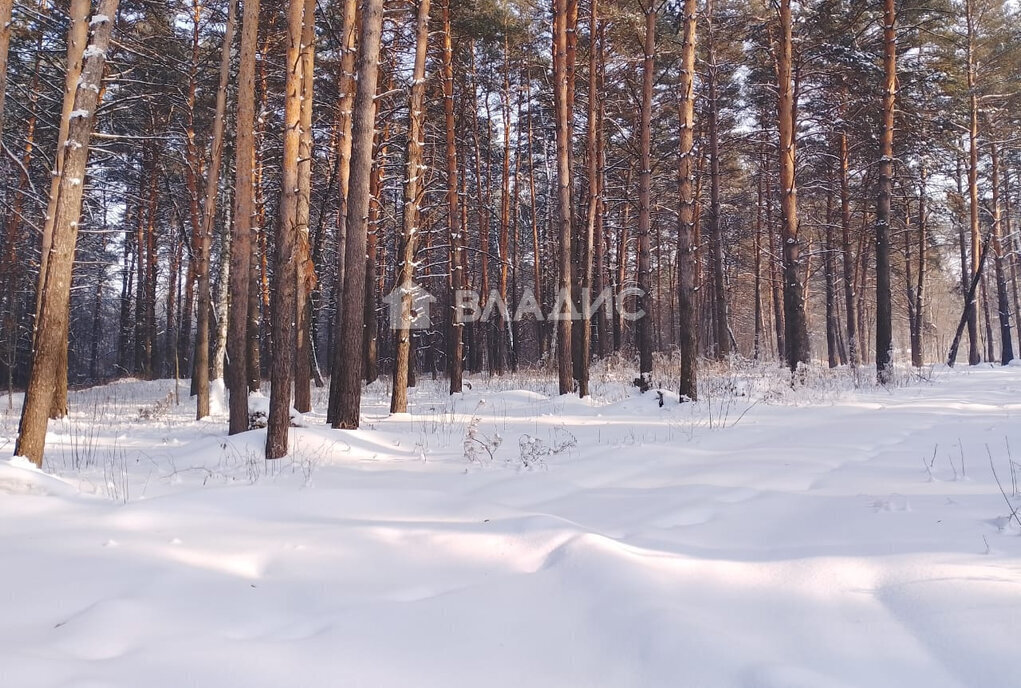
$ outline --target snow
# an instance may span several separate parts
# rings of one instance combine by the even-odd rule
[[[45,473],[18,457],[0,463],[0,686],[103,688],[408,686],[803,687],[1004,687],[1017,685],[1016,639],[1021,628],[1021,532],[1003,497],[1017,505],[1010,447],[1021,448],[1021,368],[898,370],[898,385],[889,391],[871,386],[869,372],[808,370],[806,387],[792,390],[782,369],[738,363],[733,370],[702,371],[699,403],[680,404],[671,390],[639,396],[627,383],[634,371],[593,370],[591,399],[558,395],[550,374],[471,379],[472,389],[449,398],[445,381],[421,377],[406,414],[388,416],[388,391],[382,382],[367,388],[361,431],[333,431],[324,425],[326,390],[314,390],[314,408],[292,432],[292,455],[275,463],[262,460],[265,429],[227,438],[222,390],[214,391],[214,417],[197,422],[184,380],[175,406],[173,381],[125,381],[71,394],[72,419],[51,424]],[[20,398],[0,414],[0,447],[13,448]],[[466,444],[478,445],[475,461],[465,457]],[[653,386],[670,388],[656,373]]]

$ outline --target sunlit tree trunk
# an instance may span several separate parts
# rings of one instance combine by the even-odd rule
[[[793,62],[793,46],[791,0],[780,0],[779,9],[781,37],[777,46],[778,110],[780,165],[780,185],[782,220],[783,291],[784,301],[785,347],[788,366],[794,372],[800,363],[808,363],[810,354],[804,297],[803,270],[801,263],[796,178],[796,165],[795,98],[792,74]]]
[[[73,0],[70,4],[70,23],[67,42],[67,56],[63,103],[57,138],[57,152],[63,151],[67,139],[70,120],[84,63],[83,57],[88,36],[88,15],[90,8],[90,0]],[[47,267],[52,253],[53,237],[60,187],[64,172],[65,156],[59,154],[54,158],[46,214],[44,218],[40,249],[40,261],[36,297],[36,318],[33,330],[33,348],[36,340],[43,305],[44,283],[47,278]],[[67,353],[65,347],[59,351],[53,364],[56,368],[55,374],[56,388],[51,397],[50,417],[55,419],[67,416]],[[66,341],[67,331],[61,337]]]
[[[335,310],[334,314],[330,370],[331,380],[327,420],[331,424],[335,423],[339,412],[341,386],[336,382],[347,364],[341,357],[339,341],[343,325],[344,285],[346,277],[346,251],[348,204],[351,166],[353,108],[356,86],[355,72],[358,0],[344,0],[343,7],[342,40],[343,49],[338,84],[339,99],[337,128],[339,137],[337,155],[337,169],[338,201],[336,234],[337,238],[337,252],[334,290],[333,297]]]
[[[395,289],[399,290],[400,302],[390,301],[391,319],[399,307],[398,326],[395,330],[396,346],[390,413],[407,413],[408,374],[411,357],[411,329],[415,294],[412,287],[415,271],[414,264],[418,239],[424,174],[425,170],[423,154],[425,114],[424,110],[426,62],[428,44],[430,0],[418,0],[416,24],[416,47],[409,103],[406,173],[404,185],[404,210],[402,234],[399,243],[399,263]]]
[[[339,356],[344,365],[331,381],[331,385],[340,385],[337,412],[332,424],[336,428],[354,429],[359,426],[362,374],[361,364],[364,318],[367,228],[372,170],[373,134],[375,114],[374,100],[376,94],[382,22],[382,0],[362,0],[361,11],[362,24],[357,65],[357,85],[353,113],[351,165],[347,215],[346,265],[344,285],[344,315],[339,346]]]
[[[196,418],[201,419],[210,414],[209,388],[210,294],[210,255],[212,236],[216,213],[220,168],[222,160],[227,87],[230,76],[231,50],[236,21],[236,2],[230,1],[221,55],[220,70],[212,135],[210,163],[206,179],[200,240],[196,260],[197,289],[196,308],[197,323],[194,350],[194,374],[196,382],[197,405]]]
[[[195,306],[197,267],[202,231],[202,218],[200,180],[204,172],[204,160],[198,149],[196,130],[196,110],[201,42],[201,0],[192,0],[191,13],[192,37],[186,103],[186,155],[185,178],[189,204],[189,217],[191,229],[188,267],[185,280],[184,309],[179,336],[179,352],[183,352],[183,360],[191,375],[190,392],[192,396],[197,394],[198,379],[194,374],[194,357],[192,353],[192,323]]]
[[[294,392],[294,408],[301,413],[311,412],[311,376],[313,361],[310,321],[312,316],[309,296],[314,288],[316,280],[315,267],[311,259],[311,248],[309,227],[313,154],[312,121],[315,42],[315,0],[304,0],[305,6],[299,59],[302,63],[302,77],[299,120],[298,191],[295,226],[297,231],[295,251],[296,275]]]
[[[259,0],[244,0],[238,78],[238,100],[236,124],[235,199],[233,234],[231,245],[230,306],[227,343],[230,362],[226,383],[229,390],[229,434],[247,431],[249,424],[248,394],[249,390],[248,343],[252,285],[251,277],[254,254],[254,242],[253,219],[255,215],[254,196],[255,142],[255,74],[260,4]]]
[[[695,280],[697,254],[694,240],[695,224],[694,169],[694,79],[697,23],[697,0],[685,0],[683,7],[682,42],[679,88],[679,204],[678,245],[678,293],[681,363],[681,376],[679,390],[681,400],[697,400],[697,348],[698,326],[696,306]]]
[[[41,284],[42,292],[38,315],[31,373],[21,416],[15,454],[26,457],[38,466],[42,467],[47,422],[58,384],[61,360],[66,361],[71,281],[90,140],[94,128],[102,78],[119,0],[103,0],[90,23],[92,32],[88,54],[71,88],[64,96],[71,101],[60,128],[67,134],[56,151],[60,181],[53,191],[55,197],[49,255]],[[80,57],[84,53],[84,38],[81,47],[74,47]]]
[[[554,66],[554,85],[556,121],[556,137],[559,239],[559,267],[558,286],[560,295],[557,301],[569,299],[571,283],[571,253],[573,208],[572,203],[572,172],[570,167],[571,127],[567,78],[568,42],[567,33],[569,0],[554,0],[553,52]],[[573,389],[572,326],[569,314],[562,312],[557,314],[557,352],[559,387],[560,394],[570,394]]]
[[[294,363],[295,333],[294,323],[296,304],[297,269],[294,258],[298,232],[297,220],[299,187],[299,159],[301,128],[301,100],[303,85],[303,62],[301,58],[301,44],[304,28],[305,0],[292,0],[288,9],[286,60],[287,67],[284,100],[283,156],[281,163],[281,187],[277,225],[274,282],[271,299],[273,344],[271,370],[270,406],[267,430],[266,459],[276,459],[285,456],[289,450],[288,444]]]
[[[443,32],[442,37],[442,86],[444,106],[445,153],[447,179],[447,217],[449,245],[450,284],[453,298],[456,293],[466,288],[465,240],[459,207],[457,146],[456,141],[456,125],[454,109],[454,78],[452,36],[450,13],[450,0],[445,0],[442,11]],[[464,323],[460,322],[453,304],[450,309],[450,332],[448,353],[449,389],[451,394],[460,393],[462,389],[464,346]]]

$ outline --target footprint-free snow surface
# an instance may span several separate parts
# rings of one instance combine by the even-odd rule
[[[0,688],[515,687],[1002,688],[1018,686],[1021,627],[1021,537],[1014,517],[1021,450],[1021,367],[931,371],[923,380],[904,370],[895,389],[854,388],[849,371],[816,374],[794,391],[779,370],[759,368],[707,376],[699,404],[679,404],[670,391],[640,395],[606,376],[590,399],[550,396],[548,380],[522,377],[473,381],[474,389],[451,399],[440,381],[425,380],[412,392],[411,414],[390,416],[382,383],[367,390],[361,431],[330,431],[319,411],[295,418],[290,458],[263,461],[264,429],[228,438],[222,404],[212,418],[194,422],[194,401],[173,402],[173,381],[122,382],[72,394],[72,419],[51,425],[44,473],[20,459],[0,459]],[[12,454],[19,400],[0,414],[0,452]]]

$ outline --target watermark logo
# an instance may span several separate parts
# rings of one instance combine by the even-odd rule
[[[608,287],[594,295],[590,288],[581,289],[579,302],[571,298],[571,289],[560,289],[551,308],[545,312],[531,288],[526,288],[516,303],[508,303],[497,290],[491,290],[484,301],[479,291],[465,289],[456,290],[453,294],[454,323],[489,322],[498,317],[506,321],[520,321],[530,317],[538,321],[550,321],[590,319],[603,308],[608,312],[615,310],[624,321],[637,321],[647,314],[640,306],[644,291],[635,287],[625,288],[615,295],[612,288]],[[431,307],[438,300],[417,283],[407,282],[393,289],[384,299],[389,309],[389,323],[392,330],[425,330],[431,326]]]
[[[414,282],[409,281],[394,288],[383,300],[388,306],[390,326],[392,330],[424,330],[430,327],[431,319],[430,314],[432,305],[437,299],[421,286]]]

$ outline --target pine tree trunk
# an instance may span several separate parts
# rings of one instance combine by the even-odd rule
[[[839,321],[837,312],[834,255],[835,249],[833,226],[833,214],[834,198],[833,175],[831,171],[827,175],[828,187],[826,193],[824,274],[825,287],[826,327],[828,366],[833,369],[839,364],[838,339]]]
[[[471,123],[471,133],[474,152],[474,167],[476,187],[476,219],[479,242],[479,288],[480,306],[483,310],[488,306],[490,292],[488,267],[489,259],[490,220],[488,211],[491,196],[490,191],[489,138],[486,147],[487,157],[483,165],[483,159],[478,115],[473,111],[469,116]],[[477,344],[471,348],[470,369],[473,373],[481,371],[491,360],[489,356],[490,332],[491,328],[487,319],[480,319],[473,322],[473,330]],[[474,41],[470,45],[469,60],[472,102],[479,103],[478,84],[475,53],[476,49]],[[488,111],[488,92],[483,100]]]
[[[1004,164],[1003,171],[1003,192],[1004,200],[1007,210],[1003,217],[1004,227],[1004,236],[1009,237],[1007,244],[1010,248],[1010,263],[1012,290],[1012,298],[1016,324],[1021,323],[1021,297],[1019,291],[1018,262],[1019,258],[1018,239],[1013,232],[1010,190],[1011,192],[1010,175],[1010,167]],[[1019,351],[1021,351],[1021,326],[1016,326],[1019,338]]]
[[[73,0],[70,4],[70,25],[68,33],[67,63],[61,116],[57,138],[57,152],[63,151],[68,134],[71,114],[84,65],[84,54],[89,27],[87,22],[90,8],[90,0]],[[47,208],[41,238],[39,271],[36,296],[36,320],[33,329],[33,347],[34,349],[43,305],[44,283],[46,279],[48,262],[52,254],[54,226],[65,157],[58,154],[55,158],[51,178]],[[55,378],[56,387],[51,397],[50,417],[56,419],[67,415],[67,353],[65,347],[57,352]],[[67,337],[66,331],[61,337],[66,343]]]
[[[399,244],[400,260],[394,295],[400,294],[400,302],[393,295],[390,304],[391,325],[397,338],[390,413],[406,413],[409,370],[411,363],[411,326],[416,316],[413,312],[417,295],[413,288],[415,258],[417,246],[417,236],[420,231],[420,214],[425,168],[423,156],[425,116],[424,112],[426,63],[428,43],[430,0],[418,0],[416,24],[416,47],[409,103],[406,174],[404,185],[404,202],[403,229]],[[397,322],[392,321],[396,314]]]
[[[597,56],[597,104],[595,113],[596,117],[596,163],[597,197],[595,220],[593,231],[595,244],[594,255],[594,291],[598,296],[608,289],[607,270],[608,239],[605,224],[606,203],[604,198],[606,179],[606,165],[604,123],[605,105],[601,94],[605,86],[605,22],[597,22],[599,26]],[[597,314],[597,326],[596,330],[599,347],[599,356],[604,359],[612,353],[611,326],[611,314],[615,311],[614,302],[608,302]]]
[[[197,325],[194,349],[194,376],[196,383],[197,404],[196,419],[202,419],[210,414],[209,392],[210,290],[210,255],[213,227],[215,222],[220,170],[223,148],[226,95],[230,73],[231,60],[230,56],[236,21],[236,3],[230,0],[228,10],[228,15],[221,55],[220,69],[212,135],[210,163],[206,179],[200,240],[196,260],[197,289],[196,310]]]
[[[510,141],[511,118],[510,114],[509,41],[505,33],[504,54],[504,84],[501,94],[501,106],[503,130],[503,151],[502,160],[500,218],[498,245],[500,271],[498,277],[497,288],[501,303],[506,304],[510,263],[509,253],[510,235],[510,186],[511,182],[510,167],[511,148]],[[510,334],[507,318],[501,306],[495,309],[497,325],[494,335],[492,369],[495,375],[503,375],[508,366],[508,338]]]
[[[1005,255],[1002,244],[1002,210],[1000,188],[1000,159],[997,144],[993,141],[991,145],[993,222],[992,227],[992,236],[997,297],[997,309],[1000,328],[1001,354],[1001,365],[1008,365],[1014,357],[1012,336],[1010,320],[1010,307],[1006,279],[1006,272],[1004,264]]]
[[[623,187],[625,202],[621,204],[619,228],[615,253],[616,261],[614,273],[614,293],[615,303],[619,303],[626,279],[627,265],[627,247],[629,242],[630,214],[631,206],[630,199],[631,183],[633,172],[633,165],[629,165],[625,172]],[[624,344],[624,320],[619,308],[614,308],[614,351],[620,351]]]
[[[640,292],[638,298],[639,308],[645,314],[636,321],[636,334],[639,357],[639,368],[638,385],[643,392],[648,390],[652,383],[652,339],[653,313],[651,251],[651,179],[652,175],[651,144],[651,128],[655,59],[656,13],[654,3],[650,2],[643,10],[645,15],[644,54],[642,73],[643,77],[640,132],[639,137],[640,160],[639,183],[638,256],[637,286]]]
[[[982,317],[981,321],[984,328],[985,360],[992,362],[995,358],[994,341],[989,303],[988,289],[987,285],[988,281],[985,274],[983,274],[980,283],[982,311]]]
[[[253,334],[249,329],[252,305],[258,314],[258,302],[252,300],[252,272],[254,253],[254,235],[253,220],[255,216],[254,197],[255,141],[255,74],[260,4],[259,0],[244,0],[238,78],[238,92],[235,175],[235,206],[230,258],[230,304],[227,347],[230,365],[226,382],[229,392],[229,434],[235,434],[249,430],[249,376],[255,371],[249,369],[248,337],[254,334],[257,342],[257,328]]]
[[[336,382],[347,364],[340,355],[339,342],[343,326],[344,285],[346,276],[346,253],[348,202],[351,166],[353,107],[356,87],[355,74],[357,21],[358,7],[357,0],[344,0],[343,9],[342,40],[343,49],[338,86],[339,93],[337,127],[339,136],[337,169],[338,198],[337,221],[337,254],[333,297],[335,310],[332,327],[330,362],[331,380],[327,421],[331,424],[335,424],[339,413],[341,385]]]
[[[727,359],[731,350],[727,311],[722,225],[720,191],[721,183],[719,129],[718,65],[715,40],[714,9],[713,0],[707,0],[705,12],[707,18],[706,47],[708,58],[706,74],[708,97],[708,117],[707,128],[710,168],[710,201],[708,221],[712,253],[714,335],[715,345],[713,351],[717,360]]]
[[[559,255],[558,296],[555,303],[570,303],[572,223],[573,210],[572,201],[572,175],[569,152],[572,137],[567,78],[568,42],[567,33],[569,0],[554,0],[553,54],[554,66],[554,90],[555,100],[559,238]],[[557,353],[559,388],[560,394],[570,394],[573,389],[572,324],[569,313],[558,312],[552,314],[557,320]]]
[[[678,293],[681,364],[679,393],[681,400],[697,400],[697,348],[698,326],[696,307],[695,279],[697,254],[694,241],[695,227],[694,170],[694,80],[697,22],[697,0],[685,0],[683,7],[683,39],[681,53],[681,72],[678,86],[679,106],[679,198],[678,253]]]
[[[296,275],[294,393],[294,409],[301,413],[311,412],[311,375],[313,362],[310,321],[312,316],[309,296],[316,283],[315,267],[311,258],[311,250],[309,226],[311,195],[311,182],[313,155],[312,112],[314,97],[315,12],[316,0],[305,0],[303,28],[299,58],[302,63],[299,152],[298,159],[298,193],[295,224],[297,233],[295,251]]]
[[[969,162],[967,172],[968,182],[970,233],[970,275],[977,273],[981,241],[979,217],[978,184],[978,100],[976,90],[976,72],[974,52],[975,35],[974,16],[974,0],[965,0],[965,7],[967,34],[966,49],[968,95],[969,99]],[[967,324],[969,339],[969,365],[979,365],[981,358],[978,330],[978,316],[976,304],[972,301],[968,303]]]
[[[769,261],[770,287],[777,356],[781,360],[786,360],[785,326],[782,293],[782,286],[783,282],[781,273],[782,259],[782,245],[778,244],[779,236],[774,233],[773,210],[773,179],[768,157],[764,161],[763,174],[765,181],[765,195],[766,199],[765,208],[767,234],[771,254],[781,256],[780,260],[774,258]]]
[[[387,154],[389,135],[389,124],[383,126],[374,158],[374,166],[370,188],[370,203],[367,227],[366,265],[364,287],[363,364],[363,375],[366,383],[372,383],[379,377],[378,362],[378,338],[379,330],[377,312],[377,290],[379,255],[379,240],[383,219],[383,190],[384,164]],[[391,90],[388,84],[383,87],[384,92]]]
[[[190,392],[193,397],[197,394],[197,379],[194,374],[194,362],[192,352],[192,326],[198,258],[200,251],[202,228],[201,194],[199,188],[199,179],[203,174],[204,162],[198,150],[195,127],[198,74],[200,59],[201,0],[193,0],[191,13],[192,27],[192,40],[189,73],[186,118],[186,153],[185,178],[189,199],[189,215],[191,230],[188,268],[185,282],[184,311],[179,336],[179,351],[183,353],[182,363],[191,373]]]
[[[754,323],[753,346],[753,358],[757,361],[761,360],[763,340],[763,336],[762,281],[762,249],[764,189],[762,167],[762,161],[765,157],[764,146],[760,144],[759,151],[759,168],[756,177],[756,214],[754,244],[754,298],[753,317]]]
[[[452,35],[450,13],[450,0],[445,0],[442,11],[443,32],[442,37],[442,82],[444,105],[445,153],[447,180],[447,221],[448,225],[451,298],[450,319],[450,334],[448,348],[449,394],[461,393],[463,384],[464,327],[453,304],[457,293],[466,288],[465,245],[464,228],[461,224],[461,213],[459,209],[456,128],[454,109],[454,81]]]
[[[914,290],[914,314],[915,320],[911,345],[912,355],[912,366],[920,368],[924,363],[923,338],[925,295],[924,289],[927,266],[928,240],[927,193],[927,164],[923,161],[920,168],[920,175],[921,187],[919,195],[918,218],[918,268]]]
[[[545,292],[543,288],[540,254],[540,242],[535,177],[535,162],[533,144],[534,137],[531,89],[531,76],[530,69],[526,69],[526,99],[529,105],[526,115],[526,122],[528,130],[527,141],[527,151],[529,162],[529,190],[533,259],[533,294],[541,309],[545,304]],[[537,351],[540,362],[544,359],[548,351],[547,323],[543,319],[535,318],[535,333],[537,344]]]
[[[841,131],[839,141],[839,159],[842,250],[845,311],[849,365],[855,369],[859,363],[856,305],[854,266],[851,238],[851,216],[849,182],[849,156],[847,134]]]
[[[878,383],[886,385],[893,379],[892,297],[890,257],[890,218],[893,189],[893,147],[895,116],[895,100],[897,84],[896,49],[896,13],[895,0],[884,0],[884,76],[883,112],[879,174],[878,199],[876,213],[876,345],[875,351]]]
[[[791,0],[780,0],[779,12],[782,36],[777,47],[777,54],[780,172],[780,184],[782,219],[783,292],[785,335],[785,349],[788,367],[794,372],[800,363],[808,363],[810,355],[804,297],[803,273],[800,256],[799,227],[796,178],[796,157],[795,96],[792,76],[793,66],[793,48]]]
[[[153,379],[155,375],[153,348],[155,336],[155,299],[157,272],[156,268],[155,225],[158,197],[157,193],[159,172],[157,145],[148,141],[144,147],[143,162],[140,176],[136,224],[136,258],[138,266],[136,291],[135,330],[135,372],[143,379]]]
[[[71,279],[89,148],[107,53],[109,49],[118,0],[103,0],[91,22],[92,33],[88,55],[70,91],[64,94],[72,100],[61,125],[66,137],[56,152],[60,173],[53,206],[51,243],[43,281],[31,374],[23,407],[15,453],[42,467],[47,423],[58,381],[60,360],[66,361]],[[84,39],[81,48],[73,48],[84,52]]]
[[[286,52],[287,71],[284,99],[283,155],[281,165],[281,186],[274,269],[274,286],[271,297],[272,342],[270,406],[267,430],[266,459],[276,459],[287,455],[294,370],[295,328],[297,269],[295,263],[295,245],[298,237],[297,214],[299,190],[299,158],[301,130],[301,99],[303,87],[303,62],[301,58],[301,44],[304,28],[305,0],[291,0],[287,15],[288,21]]]
[[[367,225],[369,210],[375,111],[374,102],[377,84],[382,18],[382,0],[362,0],[361,11],[362,24],[357,65],[357,88],[353,107],[352,144],[347,214],[346,265],[344,284],[343,324],[339,344],[339,360],[344,362],[339,375],[335,373],[330,386],[339,385],[337,412],[332,424],[336,428],[356,429],[359,425],[362,373],[361,366],[353,362],[362,362],[362,342],[364,319]]]
[[[594,242],[601,241],[596,232],[601,201],[599,153],[598,106],[599,102],[598,87],[598,0],[589,0],[589,50],[588,99],[586,117],[586,154],[588,189],[586,222],[578,246],[582,317],[579,323],[580,329],[575,338],[578,342],[578,354],[574,374],[578,381],[580,397],[589,396],[589,366],[591,355],[591,337],[592,331],[590,306],[592,299],[590,295],[593,278],[593,263],[595,251]],[[601,279],[597,278],[597,283],[601,283]]]

